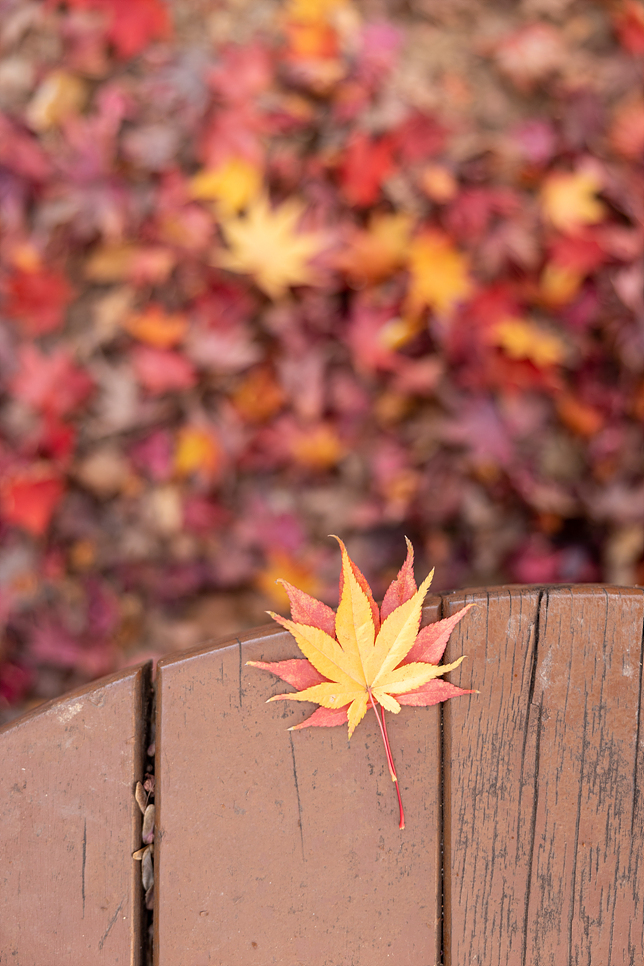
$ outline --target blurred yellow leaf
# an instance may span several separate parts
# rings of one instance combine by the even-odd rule
[[[456,249],[448,237],[437,231],[430,230],[416,237],[411,243],[409,254],[410,283],[407,304],[409,312],[413,315],[418,313],[426,306],[432,309],[439,315],[447,315],[461,301],[468,297],[472,290],[472,283],[469,273],[468,258]]]
[[[554,262],[549,262],[545,265],[540,279],[539,290],[539,299],[549,307],[558,307],[569,303],[577,294],[584,279],[584,274],[577,270],[559,265]]]
[[[218,474],[221,465],[222,457],[221,447],[210,430],[203,427],[191,425],[184,425],[178,433],[174,458],[174,468],[178,476],[185,477],[197,474],[208,480],[215,478]]]
[[[375,282],[389,275],[403,264],[407,254],[413,218],[403,212],[395,214],[377,214],[372,217],[368,229],[356,231],[346,250],[339,254],[336,264],[356,283]]]
[[[275,606],[282,610],[289,610],[289,597],[281,582],[283,580],[298,587],[298,589],[312,595],[317,595],[320,591],[320,585],[312,570],[285,552],[277,550],[271,553],[265,567],[257,573],[256,582],[258,589],[268,597]]]
[[[195,200],[216,202],[221,213],[227,217],[237,214],[259,195],[262,187],[262,173],[258,166],[243,158],[229,158],[216,168],[204,169],[193,177],[190,183],[190,196]]]
[[[543,368],[563,362],[567,354],[566,342],[555,334],[530,321],[516,318],[507,318],[497,323],[492,330],[491,339],[493,343],[501,348],[509,357],[519,360],[528,360],[538,367]]]
[[[266,196],[261,196],[248,208],[246,216],[222,221],[222,231],[229,250],[215,253],[216,264],[231,271],[252,274],[258,286],[272,299],[280,298],[290,286],[316,284],[316,277],[308,262],[323,249],[323,238],[321,233],[297,231],[304,207],[294,199],[289,199],[273,209]]]
[[[306,24],[317,24],[326,22],[342,9],[351,5],[345,0],[290,0],[284,12],[285,17],[288,21]]]
[[[169,249],[159,246],[141,246],[126,242],[100,246],[89,256],[84,266],[85,277],[91,281],[102,283],[116,282],[131,279],[141,282],[156,284],[164,282],[172,271],[176,262],[176,257]]]
[[[77,76],[61,69],[55,70],[46,77],[39,87],[26,110],[26,117],[29,124],[35,131],[44,131],[58,125],[68,117],[79,112],[83,107],[87,98],[87,87],[84,81]]]
[[[594,196],[602,187],[599,177],[591,171],[580,170],[573,173],[559,171],[551,173],[544,181],[541,191],[541,208],[545,219],[561,232],[573,232],[585,225],[597,223],[602,220],[606,212],[604,204]]]

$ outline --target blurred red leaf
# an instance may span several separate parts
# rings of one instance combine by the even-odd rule
[[[59,475],[50,467],[45,464],[35,464],[30,468],[7,474],[0,484],[0,505],[1,515],[7,523],[21,527],[36,537],[43,536],[47,530],[53,515],[64,494],[65,486]]]
[[[64,274],[43,268],[30,271],[17,269],[9,277],[4,286],[5,298],[3,310],[8,317],[18,320],[30,335],[42,335],[60,328],[63,323],[67,307],[76,294]]]
[[[183,356],[176,352],[147,345],[134,346],[131,352],[131,358],[136,376],[142,387],[152,394],[156,395],[171,391],[179,391],[190,388],[195,385],[197,377],[193,365]]]
[[[19,370],[10,382],[10,391],[19,399],[34,409],[51,416],[60,417],[73,412],[87,400],[93,389],[93,382],[87,373],[73,363],[70,353],[65,348],[60,348],[48,355],[41,353],[35,345],[26,344],[21,346],[18,351]]]
[[[383,181],[395,171],[394,152],[395,142],[391,136],[386,135],[378,139],[371,138],[367,133],[358,132],[349,139],[343,152],[339,167],[339,181],[345,197],[350,204],[362,207],[370,206],[378,199]]]
[[[85,9],[95,10],[106,13],[108,17],[107,36],[112,43],[119,57],[123,59],[129,58],[141,53],[152,40],[170,39],[171,33],[171,22],[168,8],[162,0],[66,0],[69,6]]]

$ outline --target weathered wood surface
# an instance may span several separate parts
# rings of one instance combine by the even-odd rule
[[[618,966],[644,963],[644,896],[642,778],[644,774],[640,728],[644,594],[641,589],[579,586],[571,588],[502,588],[449,595],[445,600],[446,616],[474,599],[479,605],[455,631],[450,646],[450,654],[468,653],[468,661],[451,677],[452,683],[480,688],[481,698],[449,702],[444,711],[445,759],[445,841],[447,857],[445,883],[445,963],[472,966]]]
[[[397,800],[387,767],[374,714],[367,715],[348,746],[345,728],[286,730],[312,712],[314,705],[265,703],[269,696],[289,688],[268,673],[244,666],[247,660],[277,660],[301,656],[291,636],[278,629],[248,635],[238,643],[164,661],[159,665],[157,708],[157,793],[155,955],[158,966],[176,966],[190,949],[190,964],[321,966],[431,966],[439,961],[440,915],[439,865],[440,715],[438,708],[408,709],[390,724],[390,738],[409,821],[405,831],[399,831]],[[426,620],[438,617],[437,598],[426,610]]]
[[[131,853],[140,846],[140,813],[133,800],[134,783],[141,778],[143,761],[145,706],[149,668],[144,666],[118,673],[39,708],[0,729],[0,965],[5,966],[138,966],[141,962],[141,907],[140,864],[132,862]]]
[[[644,735],[640,727],[644,590],[585,586],[551,588],[507,587],[460,592],[432,599],[425,619],[447,616],[472,600],[479,604],[454,631],[446,659],[469,655],[451,682],[481,691],[430,709],[405,708],[399,717],[390,716],[390,734],[408,817],[406,831],[398,831],[396,800],[375,722],[367,716],[348,746],[345,729],[285,730],[308,715],[312,706],[264,703],[288,686],[244,661],[300,656],[291,637],[279,629],[260,629],[235,641],[162,661],[158,676],[155,966],[272,966],[436,966],[642,966],[644,962],[644,796]],[[132,795],[145,752],[144,670],[135,668],[34,711],[0,731],[0,965],[141,964],[141,867],[130,858],[140,843],[140,814]]]

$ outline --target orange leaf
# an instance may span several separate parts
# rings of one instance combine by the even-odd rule
[[[367,230],[355,230],[346,249],[337,258],[337,265],[354,283],[375,282],[391,274],[404,264],[408,248],[412,219],[404,213],[374,215]]]
[[[321,471],[329,469],[336,465],[345,455],[346,449],[333,426],[329,423],[320,423],[310,428],[295,431],[290,441],[290,449],[295,462],[308,469]]]
[[[283,551],[275,551],[270,554],[266,567],[257,574],[256,583],[260,590],[280,608],[288,608],[291,595],[289,589],[293,586],[280,576],[285,574],[290,578],[297,581],[311,591],[317,591],[318,583],[310,568]],[[304,604],[304,598],[314,601],[308,594],[304,591],[296,591],[300,598],[296,607],[298,612]],[[321,608],[325,606],[319,602],[315,602]]]
[[[123,326],[126,331],[135,338],[157,348],[163,349],[172,348],[179,344],[183,339],[187,331],[188,323],[186,316],[181,313],[167,313],[162,306],[156,303],[151,303],[144,311],[130,315],[123,321]]]
[[[447,236],[435,230],[428,230],[415,238],[411,244],[409,254],[410,283],[408,297],[408,309],[413,314],[417,314],[425,307],[429,307],[439,315],[444,316],[449,314],[459,302],[464,300],[472,293],[472,282],[470,277],[467,257],[457,250]]]
[[[252,665],[272,672],[298,689],[277,695],[268,700],[310,701],[321,705],[318,710],[291,730],[313,726],[328,728],[348,721],[349,738],[370,706],[376,715],[383,740],[391,777],[396,784],[400,809],[400,829],[404,828],[404,813],[386,729],[385,710],[398,714],[402,704],[431,705],[458,695],[472,693],[437,679],[460,664],[463,658],[442,667],[427,657],[440,659],[452,629],[470,607],[438,624],[433,634],[419,630],[422,607],[433,573],[417,589],[413,575],[413,550],[409,541],[407,559],[386,595],[380,626],[378,611],[366,580],[348,555],[343,543],[339,541],[342,554],[339,606],[333,628],[325,606],[287,585],[293,605],[293,621],[274,614],[270,615],[292,634],[306,659],[277,662],[247,662]],[[312,617],[313,623],[298,619]]]
[[[276,380],[271,370],[265,367],[259,367],[250,371],[232,395],[232,400],[235,407],[247,421],[257,423],[265,422],[277,413],[283,406],[286,400],[285,392]]]
[[[565,394],[557,398],[556,406],[558,415],[562,422],[573,432],[583,437],[591,438],[597,434],[604,424],[604,418],[600,411],[569,394]]]

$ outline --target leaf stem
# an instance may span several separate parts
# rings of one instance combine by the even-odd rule
[[[398,799],[400,816],[399,827],[402,831],[405,827],[404,813],[401,795],[386,728],[385,709],[382,709],[382,720],[377,708],[370,689],[368,689],[369,699],[377,719],[385,748],[388,766],[392,780],[395,784]]]

